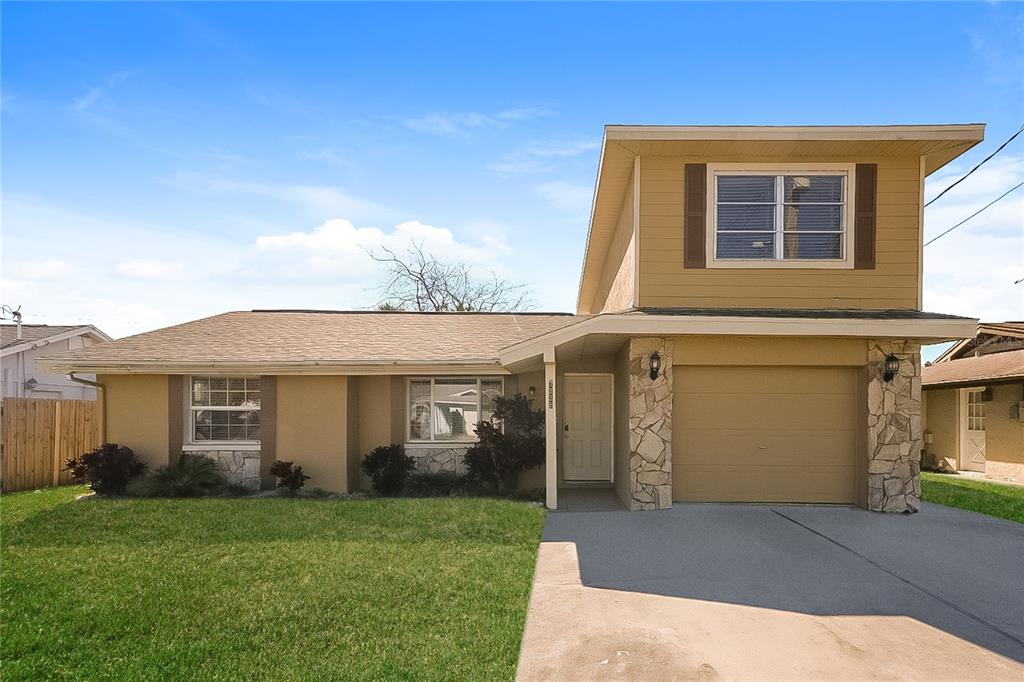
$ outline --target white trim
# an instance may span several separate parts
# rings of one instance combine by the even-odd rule
[[[914,125],[816,126],[684,126],[662,125],[605,125],[605,138],[609,140],[777,140],[896,141],[947,140],[966,142],[983,139],[985,124],[972,123],[966,124]]]
[[[565,372],[562,377],[583,376],[597,376],[608,377],[610,381],[610,398],[609,402],[610,406],[609,433],[610,454],[609,461],[609,475],[608,482],[614,483],[615,461],[615,378],[614,372]],[[563,446],[563,457],[566,449]]]
[[[438,440],[434,439],[435,414],[434,409],[434,383],[436,379],[455,378],[475,379],[477,383],[477,408],[478,416],[482,417],[482,382],[486,380],[501,380],[501,395],[505,396],[505,381],[503,376],[491,375],[486,375],[471,377],[433,376],[407,376],[405,383],[405,405],[403,410],[405,419],[404,442],[407,447],[440,448],[446,448],[462,446],[469,447],[478,442],[478,438],[471,432],[467,434],[469,438],[460,440]],[[411,396],[411,385],[412,381],[430,381],[430,429],[431,439],[412,439],[411,434],[410,410]]]
[[[545,416],[545,504],[547,509],[552,510],[557,509],[558,490],[558,463],[557,458],[558,442],[556,408],[557,402],[557,383],[556,366],[552,352],[551,361],[547,360],[547,355],[545,351],[545,373],[544,394]]]
[[[78,363],[68,359],[36,358],[36,364],[41,371],[66,374],[70,372],[102,374],[164,374],[187,375],[198,374],[244,376],[281,375],[396,375],[423,374],[450,375],[458,376],[509,375],[509,371],[495,361],[477,360],[460,364],[443,361],[435,363],[423,362],[404,364],[394,361],[375,363],[371,361],[355,362],[350,364],[309,361],[263,363],[259,362],[213,361],[178,362],[172,361],[109,361],[95,360]]]
[[[634,262],[632,307],[639,307],[640,293],[640,277],[641,265],[640,256],[641,252],[640,243],[640,205],[641,185],[640,181],[641,165],[641,155],[634,155],[632,223],[633,236]]]
[[[973,319],[884,320],[848,318],[843,319],[740,317],[640,314],[608,314],[587,318],[578,323],[505,348],[501,351],[500,361],[507,366],[549,352],[553,361],[555,347],[589,334],[651,335],[793,336],[920,339],[931,343],[972,337],[978,321]]]
[[[919,158],[919,196],[917,204],[919,208],[917,251],[918,261],[917,276],[918,280],[917,293],[917,310],[923,310],[923,286],[924,234],[924,213],[925,179],[927,176],[926,161],[923,155]],[[877,244],[877,226],[875,239]],[[876,205],[877,203],[877,188],[876,190]],[[877,205],[876,207],[876,217],[877,215]]]
[[[25,341],[19,344],[0,349],[0,357],[4,357],[22,352],[28,350],[32,350],[64,340],[80,336],[91,335],[98,337],[101,342],[111,341],[113,339],[90,324],[80,327],[30,341]]]
[[[259,442],[245,441],[230,442],[218,441],[210,441],[201,443],[184,443],[182,446],[182,452],[215,451],[235,451],[258,452],[262,449]]]
[[[855,163],[817,163],[783,164],[755,163],[719,163],[707,165],[706,214],[709,218],[705,236],[708,268],[752,269],[852,269],[854,265],[854,212],[851,201],[855,195]],[[784,227],[781,214],[784,208],[783,197],[779,196],[782,175],[835,175],[844,177],[842,209],[843,239],[843,259],[786,259],[782,258]],[[774,257],[770,259],[718,259],[717,254],[717,180],[720,175],[771,175],[776,177],[776,187],[775,249]]]

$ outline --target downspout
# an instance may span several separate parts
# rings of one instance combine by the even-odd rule
[[[106,443],[106,401],[105,384],[75,376],[75,372],[69,372],[65,377],[70,381],[83,385],[95,388],[97,392],[97,399],[100,405],[99,439],[101,444]]]

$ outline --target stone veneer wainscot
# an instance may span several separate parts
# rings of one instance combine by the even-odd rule
[[[671,339],[653,337],[631,339],[629,349],[629,436],[630,440],[629,495],[628,504],[631,511],[669,509],[672,505],[672,443],[673,377],[672,365],[673,343]],[[660,355],[661,369],[656,379],[650,378],[650,357],[655,351]]]
[[[259,450],[199,450],[189,449],[187,453],[206,457],[216,461],[230,484],[242,486],[252,490],[259,490],[261,481],[260,470],[261,454]]]

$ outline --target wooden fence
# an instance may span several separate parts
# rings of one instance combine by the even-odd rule
[[[97,401],[6,398],[2,401],[0,421],[2,432],[2,449],[0,453],[0,488],[4,493],[66,484],[71,481],[69,472],[63,470],[67,459],[91,450],[99,446],[99,409]]]

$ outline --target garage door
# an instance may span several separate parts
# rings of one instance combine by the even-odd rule
[[[855,494],[857,435],[857,369],[842,368],[772,367],[679,367],[674,367],[673,498],[680,501],[724,501],[853,503]]]

